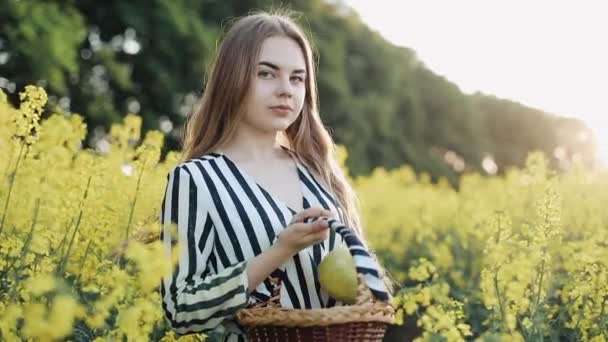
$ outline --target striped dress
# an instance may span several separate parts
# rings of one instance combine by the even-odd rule
[[[247,265],[250,260],[274,244],[279,233],[286,228],[296,212],[275,196],[267,191],[223,153],[209,153],[199,158],[188,160],[173,168],[167,175],[167,184],[161,208],[160,217],[162,228],[161,236],[167,257],[179,250],[178,261],[171,274],[164,277],[161,283],[162,306],[165,318],[174,332],[180,336],[193,333],[225,332],[222,341],[246,341],[243,331],[236,321],[235,314],[239,309],[268,299],[272,292],[272,286],[268,278],[253,291],[248,293]],[[343,238],[332,230],[327,240],[302,250],[282,266],[287,278],[281,286],[280,303],[284,308],[320,308],[342,305],[320,288],[318,276],[315,271],[322,258],[336,247],[344,244]],[[294,152],[282,147],[289,152],[297,167],[303,208],[320,207],[332,210],[343,223],[344,219],[335,197],[317,181],[307,167],[298,160]],[[176,248],[179,242],[181,249]]]

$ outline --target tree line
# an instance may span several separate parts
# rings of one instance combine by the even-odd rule
[[[143,131],[161,128],[167,135],[165,151],[179,149],[183,123],[204,86],[204,79],[219,36],[231,19],[258,10],[280,7],[293,9],[302,14],[296,19],[310,35],[318,53],[318,81],[321,115],[337,143],[344,144],[349,150],[348,168],[353,176],[367,174],[376,167],[392,168],[410,163],[417,172],[426,172],[435,180],[443,176],[456,186],[461,172],[501,173],[513,166],[522,166],[529,151],[540,150],[546,154],[556,169],[575,157],[592,164],[593,147],[589,129],[581,121],[552,114],[488,94],[465,94],[452,82],[430,70],[412,49],[393,45],[364,24],[358,15],[340,1],[314,0],[272,1],[268,0],[224,1],[201,0],[105,1],[82,0],[78,1],[0,0],[0,87],[7,89],[11,99],[17,103],[19,91],[27,84],[40,84],[51,94],[49,109],[78,113],[86,117],[89,147],[93,147],[110,127],[128,113],[139,113],[143,119]]]

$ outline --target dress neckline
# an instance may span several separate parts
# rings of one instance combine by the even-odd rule
[[[247,179],[272,198],[274,202],[279,204],[283,206],[289,210],[294,214],[298,212],[291,207],[283,200],[276,195],[271,192],[259,183],[256,179],[243,169],[235,162],[232,159],[222,152],[215,151],[211,153],[218,155],[222,158],[228,163],[234,167],[242,177]],[[300,204],[303,210],[305,208],[304,183],[302,167],[299,162],[298,158],[295,156],[293,151],[282,145],[280,146],[288,153],[290,158],[295,165],[297,170],[299,187],[300,193]]]

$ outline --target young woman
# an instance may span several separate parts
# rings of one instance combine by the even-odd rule
[[[175,332],[181,334],[210,331],[221,326],[228,331],[225,341],[244,341],[245,337],[234,318],[239,309],[268,299],[273,291],[268,278],[282,268],[284,272],[280,301],[283,307],[308,309],[342,305],[320,289],[316,268],[324,256],[345,241],[321,220],[309,223],[302,222],[309,217],[332,217],[351,227],[363,242],[357,199],[335,159],[335,145],[322,123],[318,111],[314,61],[310,45],[302,31],[289,17],[276,14],[258,13],[241,18],[232,25],[222,41],[199,107],[187,121],[181,163],[169,172],[161,213],[162,235],[168,254],[180,244],[179,260],[172,275],[165,277],[161,285],[162,304],[166,318]]]

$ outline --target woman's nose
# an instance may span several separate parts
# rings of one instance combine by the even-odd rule
[[[291,85],[289,76],[285,77],[280,77],[279,80],[277,88],[278,94],[280,96],[286,96],[291,97],[293,94],[293,90],[292,85]]]

